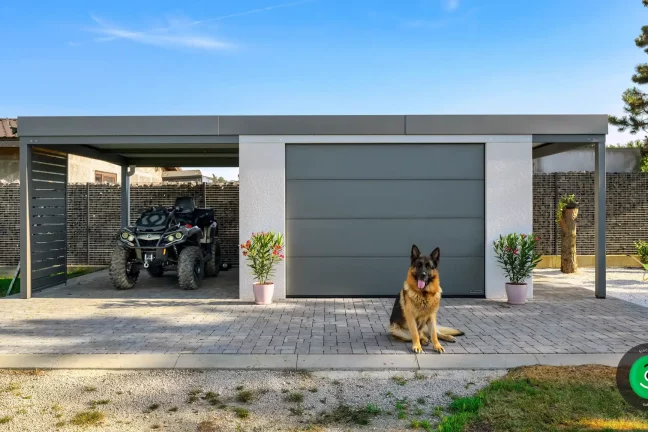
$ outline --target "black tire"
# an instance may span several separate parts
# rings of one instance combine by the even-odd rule
[[[211,248],[211,256],[205,263],[205,275],[208,276],[214,277],[218,275],[221,269],[221,248],[220,241],[217,237],[212,241]]]
[[[122,247],[118,246],[112,251],[111,260],[109,268],[109,273],[110,279],[114,287],[119,290],[125,290],[132,289],[136,283],[139,275],[139,271],[133,272],[129,271],[129,266],[128,259],[130,255],[130,251]]]
[[[162,277],[164,273],[164,267],[161,265],[150,265],[147,269],[148,274],[152,277]]]
[[[180,288],[187,290],[194,290],[199,288],[199,285],[204,275],[204,263],[201,248],[196,246],[189,246],[182,250],[179,256],[177,269]]]

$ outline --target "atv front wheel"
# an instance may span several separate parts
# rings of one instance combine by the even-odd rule
[[[180,288],[187,290],[194,290],[199,288],[200,281],[203,279],[204,273],[204,265],[201,247],[193,246],[189,246],[182,250],[179,256],[177,269]]]
[[[218,275],[220,271],[221,267],[221,249],[220,240],[217,238],[215,238],[211,245],[211,256],[205,263],[205,275],[214,277]]]
[[[131,265],[128,260],[130,254],[129,250],[119,246],[118,246],[112,251],[111,260],[109,268],[109,273],[110,279],[115,288],[119,290],[123,290],[132,289],[136,283],[139,275],[139,271],[131,271]]]
[[[164,267],[161,265],[150,265],[147,269],[148,274],[152,277],[162,277],[164,273]]]

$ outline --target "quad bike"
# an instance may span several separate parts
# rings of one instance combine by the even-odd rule
[[[196,208],[192,197],[176,198],[175,206],[169,208],[163,207],[154,207],[144,211],[133,226],[122,228],[119,233],[116,246],[112,254],[109,272],[111,281],[117,290],[131,289],[135,286],[141,269],[145,268],[152,277],[160,277],[168,270],[173,269],[177,270],[179,284],[182,289],[191,290],[197,289],[204,276],[217,276],[221,268],[221,247],[218,235],[218,226],[213,209]]]

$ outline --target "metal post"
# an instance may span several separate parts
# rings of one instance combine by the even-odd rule
[[[595,179],[595,246],[595,294],[596,298],[604,299],[606,296],[606,159],[606,153],[605,138],[595,144],[595,171],[594,175]]]
[[[91,187],[89,181],[86,185],[86,242],[87,246],[86,255],[86,264],[90,266],[91,250],[91,244],[90,239],[91,235],[90,230],[90,195]]]
[[[23,300],[31,298],[32,285],[31,282],[31,248],[30,235],[31,237],[30,198],[31,169],[32,161],[32,148],[21,139],[20,146],[19,166],[20,172],[20,231],[21,261],[20,265],[21,269],[20,296]]]
[[[121,170],[121,223],[122,227],[130,226],[130,184],[129,167],[126,165],[122,165]]]

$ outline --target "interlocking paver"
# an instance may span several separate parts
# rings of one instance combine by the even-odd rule
[[[114,292],[104,272],[86,277],[87,282],[76,282],[67,287],[56,287],[36,294],[34,299],[27,301],[12,298],[0,300],[0,353],[126,353],[325,354],[410,354],[409,344],[392,338],[387,332],[393,299],[290,299],[267,306],[256,306],[234,300],[212,298],[219,293],[210,288],[193,291],[178,291],[174,281],[150,280],[128,292]],[[543,277],[544,284],[535,283],[535,298],[524,306],[512,307],[503,302],[480,299],[443,299],[438,324],[459,328],[466,332],[466,336],[457,338],[456,345],[443,342],[447,353],[522,353],[541,354],[564,353],[623,353],[633,346],[645,342],[648,331],[648,311],[643,307],[616,299],[596,300],[588,289],[554,286]],[[238,284],[236,271],[222,273],[218,278],[219,283],[227,286],[223,292],[229,297]]]

